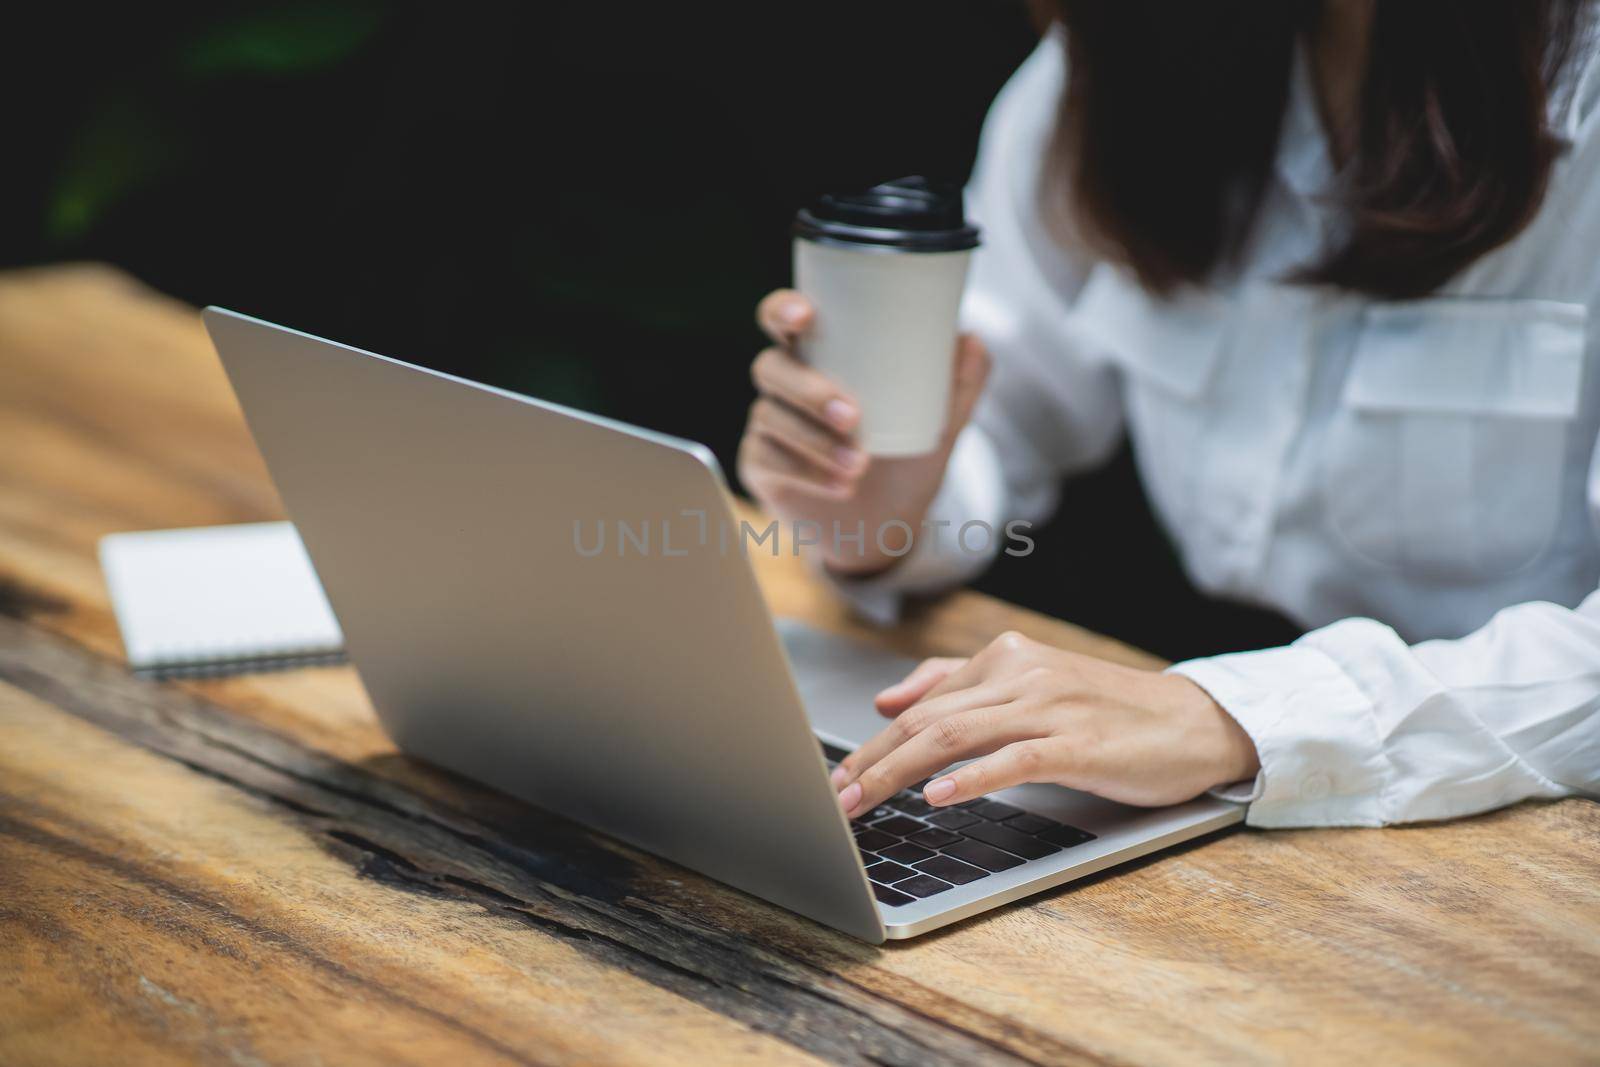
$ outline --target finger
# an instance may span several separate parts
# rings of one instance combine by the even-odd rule
[[[749,433],[741,444],[739,465],[740,475],[747,487],[769,508],[782,512],[803,511],[806,505],[818,501],[841,502],[849,499],[855,484],[833,470],[820,467],[808,459],[791,452],[769,438]]]
[[[811,325],[814,310],[804,296],[792,289],[779,289],[770,293],[759,302],[757,310],[757,320],[763,331],[777,344],[788,345]]]
[[[996,751],[931,781],[924,789],[924,799],[936,806],[947,806],[962,803],[1011,786],[1034,782],[1064,782],[1070,770],[1067,764],[1068,751],[1059,739],[1031,738],[1015,741]]]
[[[821,426],[783,403],[763,396],[752,405],[748,425],[751,430],[768,438],[792,453],[809,460],[819,468],[852,482],[863,474],[868,462],[867,455],[825,427]]]
[[[966,662],[963,658],[937,657],[924,660],[903,679],[879,692],[875,698],[875,708],[881,714],[888,717],[897,715],[925,696],[929,690]]]
[[[1038,737],[1041,731],[1032,717],[1007,704],[985,706],[941,717],[861,773],[848,792],[859,789],[846,813],[849,817],[871,810],[901,790],[960,761],[985,756],[1015,742]],[[841,793],[841,805],[848,799]]]
[[[927,703],[944,698],[950,694],[974,687],[992,675],[995,666],[993,657],[984,655],[985,649],[977,655],[963,660],[958,667],[936,682],[920,697],[920,703]]]
[[[991,362],[987,347],[973,334],[964,334],[959,338],[954,370],[949,415],[947,426],[950,433],[957,433],[969,420],[988,378]]]
[[[1029,640],[1017,632],[1006,632],[997,637],[975,655],[966,659],[956,659],[954,669],[932,683],[917,700],[924,704],[941,701],[950,694],[975,687],[986,679],[1002,677],[1013,677],[1020,674],[1031,647]]]
[[[1008,702],[1011,696],[996,685],[980,684],[963,686],[937,697],[926,697],[898,716],[886,727],[844,758],[830,777],[837,789],[841,789],[855,780],[889,753],[944,717],[976,708]],[[962,670],[956,670],[951,677],[962,674]]]
[[[774,347],[763,350],[756,358],[751,367],[752,379],[758,391],[767,396],[775,398],[842,435],[852,433],[859,421],[859,409],[853,400],[828,377],[800,362],[783,349]]]

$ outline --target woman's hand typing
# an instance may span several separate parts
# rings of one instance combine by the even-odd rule
[[[1213,787],[1253,777],[1260,765],[1250,736],[1202,689],[1187,677],[1128,667],[1054,648],[1015,633],[1006,633],[970,659],[930,659],[877,697],[878,710],[894,722],[841,763],[833,777],[842,807],[850,817],[869,811],[899,790],[964,760],[974,761],[932,779],[923,791],[926,800],[937,807],[957,804],[1009,786],[1032,782],[1054,783],[1130,804],[1154,806],[1185,801]]]

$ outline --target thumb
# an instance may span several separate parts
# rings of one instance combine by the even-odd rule
[[[952,438],[968,423],[989,375],[991,359],[987,349],[981,340],[973,334],[963,334],[959,339],[954,363],[947,433]]]

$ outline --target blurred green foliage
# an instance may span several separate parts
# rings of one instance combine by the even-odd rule
[[[55,182],[44,220],[46,240],[59,247],[83,239],[106,210],[128,193],[180,165],[187,149],[150,107],[131,95],[112,96],[89,118]]]
[[[117,72],[92,105],[57,174],[44,215],[44,236],[49,243],[64,248],[84,239],[109,209],[137,190],[184,166],[192,145],[162,112],[161,90],[185,77],[197,79],[256,75],[290,77],[331,67],[349,58],[375,35],[384,13],[376,4],[333,1],[238,10],[208,17],[173,49],[152,49],[150,61]]]
[[[202,77],[241,74],[285,75],[325,68],[344,60],[370,40],[383,18],[383,8],[371,3],[303,3],[236,15],[205,27],[179,50],[179,67],[186,73]]]

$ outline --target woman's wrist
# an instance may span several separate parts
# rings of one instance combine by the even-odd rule
[[[1165,676],[1181,684],[1184,701],[1198,730],[1201,741],[1200,751],[1206,753],[1206,764],[1214,780],[1206,788],[1214,788],[1253,778],[1260,770],[1259,755],[1252,739],[1235,718],[1201,686],[1183,675],[1170,674]]]

